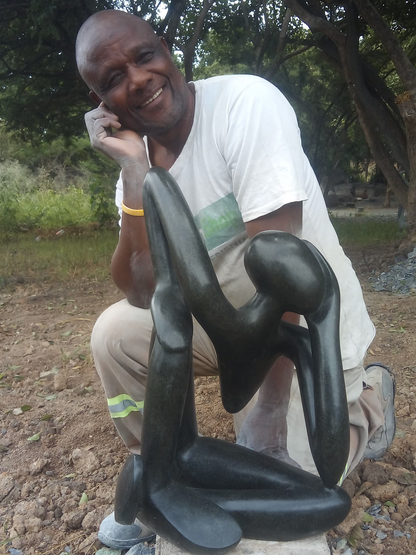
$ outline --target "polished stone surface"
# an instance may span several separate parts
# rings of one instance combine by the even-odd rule
[[[267,230],[252,239],[244,257],[246,270],[258,293],[238,310],[230,304],[222,291],[204,243],[180,189],[169,173],[153,167],[146,176],[143,197],[146,225],[156,284],[151,306],[155,332],[150,353],[144,415],[141,456],[132,454],[124,465],[116,487],[115,514],[117,522],[130,525],[136,517],[149,528],[172,543],[196,555],[221,555],[234,549],[243,537],[269,542],[300,540],[320,534],[336,526],[347,516],[351,503],[349,496],[337,484],[347,461],[349,449],[349,420],[339,341],[339,288],[331,268],[313,245],[287,233]],[[251,400],[279,356],[286,356],[296,365],[311,450],[319,475],[315,476],[268,455],[216,439],[199,437],[195,412],[192,358],[193,315],[209,335],[217,353],[223,405],[230,412],[238,412]],[[286,311],[304,315],[309,329],[280,321]]]

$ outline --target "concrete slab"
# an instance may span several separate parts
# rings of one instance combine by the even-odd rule
[[[264,541],[243,539],[237,547],[230,551],[230,555],[330,555],[330,551],[326,540],[325,535],[321,535],[303,540],[288,542],[268,542]],[[156,543],[156,551],[155,555],[188,555],[188,552],[181,549],[158,537]]]

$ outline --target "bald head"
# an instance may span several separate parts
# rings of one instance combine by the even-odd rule
[[[114,10],[103,10],[94,14],[85,21],[78,33],[76,43],[76,60],[79,71],[84,80],[89,84],[86,78],[85,69],[88,61],[93,61],[97,48],[106,42],[111,43],[112,39],[118,36],[121,31],[127,32],[132,31],[141,36],[155,36],[153,29],[147,22],[140,18],[131,14],[122,11]]]

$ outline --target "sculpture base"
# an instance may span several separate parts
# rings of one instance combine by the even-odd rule
[[[272,542],[255,540],[243,539],[237,547],[230,551],[230,555],[330,555],[330,551],[324,534],[303,540],[288,542]],[[156,543],[155,555],[188,555],[188,552],[158,537]]]

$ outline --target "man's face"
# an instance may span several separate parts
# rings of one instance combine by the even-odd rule
[[[142,134],[153,136],[165,133],[179,122],[185,115],[188,107],[189,91],[187,84],[174,64],[164,41],[155,35],[138,17],[135,21],[123,22],[123,27],[114,21],[112,27],[103,26],[95,30],[86,45],[86,55],[82,70],[83,77],[90,87],[112,112],[117,115],[122,126]]]

